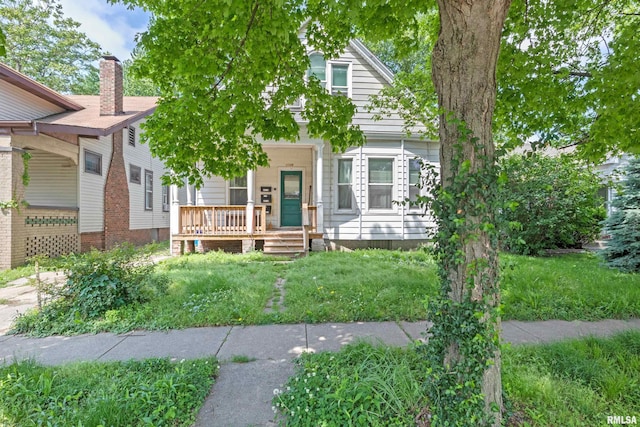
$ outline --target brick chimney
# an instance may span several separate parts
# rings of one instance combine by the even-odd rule
[[[100,63],[100,115],[118,115],[123,113],[123,73],[122,66],[118,59],[114,56],[105,55]]]

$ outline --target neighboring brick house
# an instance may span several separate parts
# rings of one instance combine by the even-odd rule
[[[123,97],[123,68],[115,57],[105,55],[100,65],[100,96],[68,96],[57,93],[5,65],[0,63],[0,209],[0,269],[13,267],[22,263],[30,256],[43,253],[53,256],[95,248],[108,249],[121,242],[140,244],[169,239],[169,191],[159,181],[165,170],[161,161],[151,156],[148,146],[139,143],[140,125],[155,109],[156,97]],[[23,179],[25,153],[30,154],[27,171],[28,183]],[[10,207],[17,201],[20,207]]]

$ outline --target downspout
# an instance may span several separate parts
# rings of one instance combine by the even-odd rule
[[[363,149],[361,145],[359,148],[359,157],[358,161],[359,165],[358,169],[360,174],[359,185],[359,207],[360,211],[359,218],[359,235],[358,240],[362,240],[362,230],[363,218],[362,218],[364,210],[363,199],[363,183],[362,185],[364,175],[363,170]]]
[[[402,173],[401,186],[401,192],[400,190],[401,197],[400,201],[404,201],[406,196],[406,187],[405,183],[408,178],[406,174],[405,147],[405,140],[401,138],[401,163],[402,161],[401,169]],[[405,240],[405,206],[403,202],[401,205],[401,240]]]

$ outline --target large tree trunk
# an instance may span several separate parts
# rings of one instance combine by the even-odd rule
[[[495,162],[495,149],[492,137],[492,121],[496,96],[496,68],[503,25],[511,0],[437,0],[441,25],[439,36],[433,52],[432,64],[433,78],[441,110],[439,134],[441,143],[440,153],[442,186],[445,190],[452,185],[453,178],[460,173],[459,165],[463,162],[468,162],[471,174],[492,167]],[[497,250],[488,233],[482,230],[481,223],[492,222],[494,218],[476,214],[463,202],[456,210],[471,227],[473,236],[460,235],[462,260],[445,266],[450,287],[449,298],[461,303],[465,298],[479,301],[488,296],[492,297],[490,304],[499,304]],[[493,363],[484,372],[482,389],[485,399],[485,407],[488,411],[494,405],[502,409],[502,391],[500,367],[500,352],[495,351]],[[457,343],[451,338],[445,356],[445,364],[454,364],[460,357]],[[481,190],[465,195],[476,203],[490,203],[489,196]],[[494,425],[499,426],[501,422],[500,414],[496,414]],[[456,152],[456,145],[462,141],[462,152]],[[499,319],[496,326],[499,331]]]

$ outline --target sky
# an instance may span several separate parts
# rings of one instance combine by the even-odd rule
[[[100,44],[102,50],[116,56],[121,61],[128,59],[135,45],[135,34],[145,31],[149,18],[148,14],[140,9],[134,10],[129,10],[121,3],[114,5],[104,0],[60,0],[63,10],[64,16],[73,19],[81,24],[80,30],[86,34],[91,40]]]

